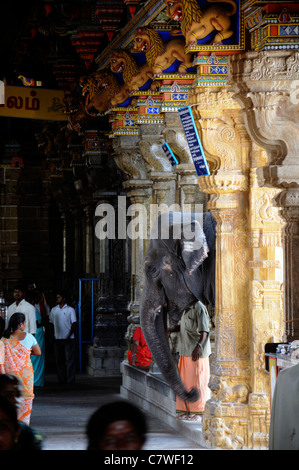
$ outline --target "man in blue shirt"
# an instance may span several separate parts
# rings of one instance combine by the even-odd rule
[[[71,383],[75,381],[76,366],[75,357],[75,337],[74,333],[77,326],[77,319],[75,310],[66,303],[66,296],[63,292],[59,292],[56,297],[57,301],[57,305],[50,311],[49,322],[53,325],[54,333],[54,347],[58,380],[61,383]]]

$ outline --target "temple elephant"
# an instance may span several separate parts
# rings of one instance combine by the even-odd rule
[[[198,397],[198,391],[194,389],[187,391],[184,387],[171,354],[167,332],[167,318],[169,328],[174,327],[179,321],[185,309],[198,300],[207,305],[215,306],[215,257],[216,223],[210,213],[199,214],[173,213],[161,214],[152,231],[149,247],[144,260],[144,286],[141,300],[140,313],[141,328],[154,359],[165,379],[177,395],[185,401],[195,401]]]

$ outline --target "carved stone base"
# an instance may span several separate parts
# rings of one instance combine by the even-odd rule
[[[210,400],[206,405],[205,412],[203,418],[203,433],[206,446],[213,449],[228,449],[232,450],[245,449],[268,449],[268,430],[270,421],[269,406],[269,394],[250,394],[248,398],[248,403],[228,402],[223,402]],[[246,390],[241,386],[229,388],[228,393],[234,395],[236,400],[242,401],[242,397]]]

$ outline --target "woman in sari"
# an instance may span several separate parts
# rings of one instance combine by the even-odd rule
[[[6,374],[13,374],[20,380],[23,385],[23,402],[18,414],[18,420],[24,422],[29,425],[30,421],[32,406],[34,395],[33,391],[34,379],[33,369],[31,361],[31,354],[39,356],[41,352],[40,348],[35,338],[32,334],[25,332],[25,316],[22,312],[17,312],[12,315],[9,321],[8,327],[5,331],[3,340],[5,351],[5,357],[4,366]]]
[[[5,327],[5,321],[1,316],[0,318],[0,374],[5,374],[4,361],[5,354],[4,351],[5,351],[4,344],[1,340]]]
[[[43,300],[41,295],[37,290],[31,289],[26,296],[26,300],[30,303],[35,307],[36,321],[36,332],[35,337],[39,346],[41,350],[41,355],[32,357],[31,360],[34,372],[34,387],[44,387],[45,369],[45,327],[44,329],[45,322],[40,311],[36,308],[40,305],[40,300]]]
[[[135,366],[143,370],[148,371],[152,360],[152,355],[148,347],[142,332],[141,327],[137,327],[134,332],[132,339],[133,344],[132,345],[132,350],[128,351],[127,355],[128,359],[130,365]]]

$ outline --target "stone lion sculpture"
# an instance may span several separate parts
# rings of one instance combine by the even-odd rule
[[[113,51],[110,57],[110,68],[113,73],[118,73],[122,74],[124,82],[130,91],[137,91],[142,88],[146,87],[147,83],[150,85],[153,74],[152,68],[146,63],[139,65],[131,53],[123,49],[118,49]]]
[[[64,110],[65,114],[67,114],[68,118],[68,128],[76,132],[80,132],[83,129],[89,125],[92,119],[85,110],[84,101],[83,103],[82,98],[70,92],[65,92],[64,99],[63,98]]]
[[[80,84],[82,88],[82,93],[85,98],[85,109],[88,114],[92,116],[105,113],[110,107],[125,102],[129,95],[129,90],[122,86],[121,85],[113,73],[110,70],[106,69],[91,74],[80,79]]]
[[[188,68],[192,67],[192,57],[190,53],[185,54],[185,42],[183,38],[174,38],[167,42],[164,42],[158,32],[151,28],[147,27],[143,27],[136,30],[134,36],[134,49],[145,54],[147,63],[152,69],[155,76],[159,76],[163,72],[173,65],[177,59],[180,63],[178,69],[178,73],[185,74]]]
[[[181,23],[181,31],[185,38],[187,47],[192,44],[197,44],[197,40],[201,40],[207,37],[207,42],[211,33],[216,32],[216,34],[210,42],[214,44],[222,44],[222,41],[231,37],[235,33],[231,28],[231,17],[237,12],[237,3],[233,0],[206,0],[209,2],[217,2],[217,5],[210,6],[204,10],[202,10],[197,0],[166,0],[167,11],[166,13],[168,17]],[[226,7],[230,5],[230,9]]]

